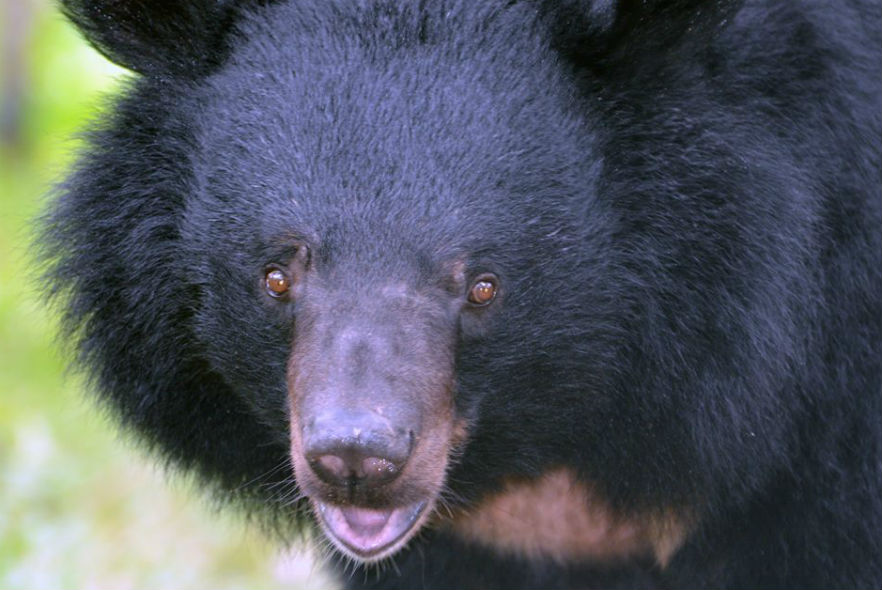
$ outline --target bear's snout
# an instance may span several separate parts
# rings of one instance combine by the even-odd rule
[[[332,283],[320,276],[303,288],[299,299],[295,342],[288,365],[291,455],[297,487],[311,502],[316,519],[331,542],[343,552],[360,561],[376,561],[397,552],[431,518],[442,488],[449,458],[455,445],[462,444],[466,433],[456,415],[454,401],[454,344],[457,326],[456,317],[447,311],[453,306],[446,291],[433,298],[414,289],[400,289],[385,283],[358,293],[351,290],[344,293],[323,286]]]

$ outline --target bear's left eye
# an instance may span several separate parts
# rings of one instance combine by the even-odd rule
[[[272,297],[278,299],[286,297],[290,290],[292,284],[291,279],[286,272],[279,268],[276,267],[267,269],[264,280],[264,284],[267,294]]]
[[[474,281],[468,292],[468,301],[472,304],[478,306],[483,306],[487,305],[493,301],[497,293],[498,287],[498,280],[496,276],[488,273],[480,276]]]

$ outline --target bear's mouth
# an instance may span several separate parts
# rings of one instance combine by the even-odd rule
[[[407,506],[382,510],[351,506],[336,506],[315,500],[315,509],[320,521],[328,536],[341,550],[361,561],[376,561],[394,553],[406,542],[419,527],[427,511],[428,501],[421,501]]]

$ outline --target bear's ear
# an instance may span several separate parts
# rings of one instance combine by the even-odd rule
[[[719,24],[724,22],[733,15],[744,0],[538,0],[539,9],[549,26],[556,46],[563,52],[586,62],[612,52],[623,39],[639,39],[646,49],[663,50],[665,46],[679,41],[686,35],[698,37],[707,34],[713,34]]]
[[[113,62],[140,73],[149,75],[178,74],[191,74],[206,70],[222,59],[224,37],[234,20],[236,11],[249,2],[234,0],[61,0],[63,13],[75,24],[90,43]]]

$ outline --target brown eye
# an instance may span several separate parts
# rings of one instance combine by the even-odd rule
[[[491,275],[480,276],[471,287],[468,294],[468,301],[473,304],[481,306],[489,304],[495,298],[497,291],[497,285],[495,277]]]
[[[282,298],[288,293],[291,287],[291,280],[287,274],[279,268],[270,269],[266,272],[264,282],[267,293],[274,298]]]

